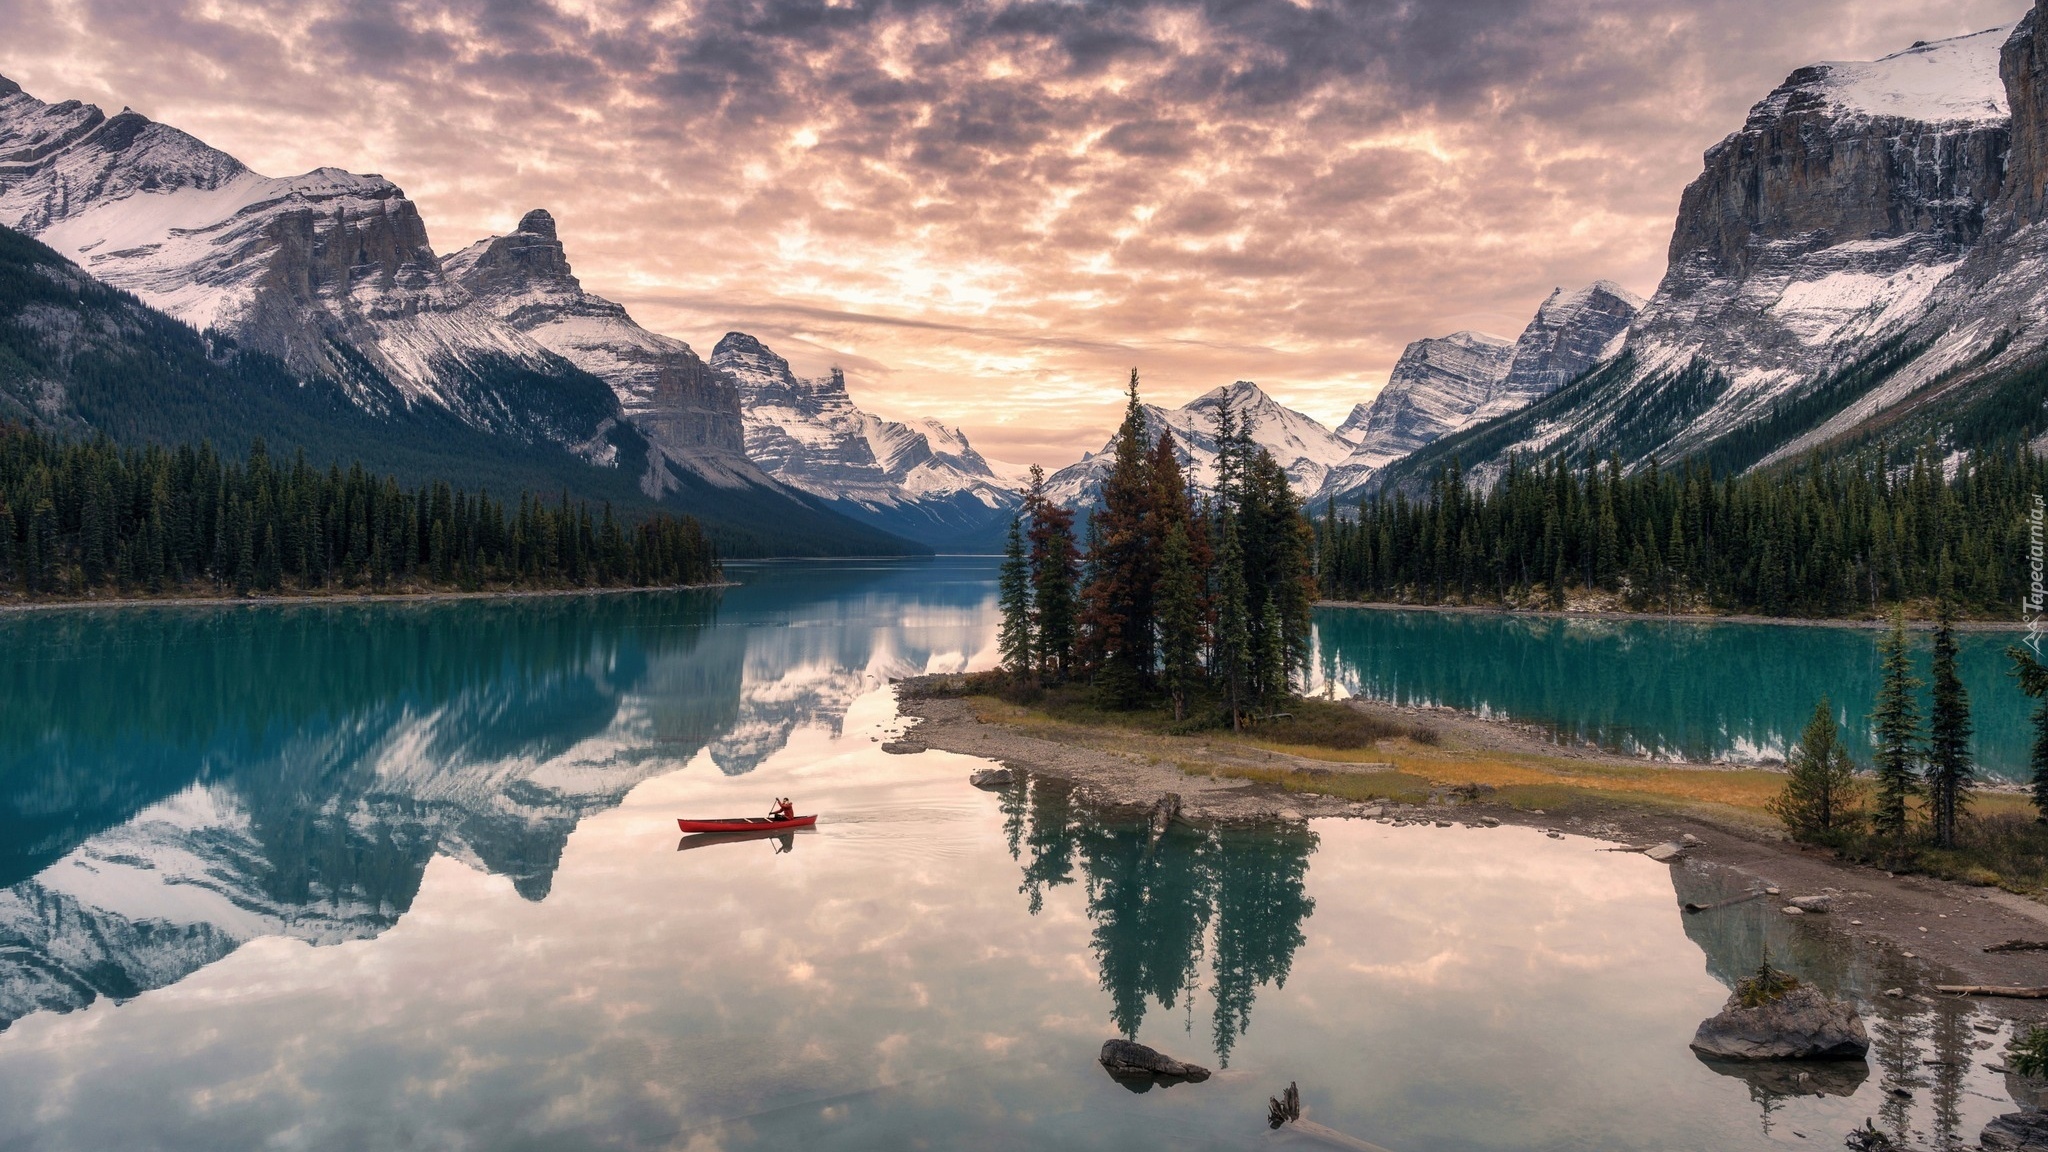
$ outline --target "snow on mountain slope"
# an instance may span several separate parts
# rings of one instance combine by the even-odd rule
[[[1969,35],[1917,45],[1873,62],[1824,62],[1795,74],[1795,79],[1810,71],[1814,75],[1797,85],[1786,85],[1766,99],[1763,106],[1770,115],[1781,115],[1794,100],[1820,100],[1836,113],[1907,120],[1932,125],[1959,123],[2003,123],[2008,115],[2006,92],[2000,76],[1998,50],[2013,28],[2008,25]]]
[[[1220,410],[1227,404],[1255,443],[1267,449],[1287,472],[1292,489],[1303,497],[1319,488],[1331,467],[1347,458],[1352,446],[1310,417],[1281,406],[1254,383],[1242,381],[1214,389],[1180,408],[1168,409],[1149,404],[1143,406],[1149,436],[1171,434],[1181,466],[1193,482],[1212,487],[1216,477],[1217,452],[1214,435]],[[1052,474],[1047,481],[1047,496],[1055,503],[1078,510],[1091,510],[1100,504],[1101,487],[1114,461],[1114,436],[1101,451]]]
[[[483,239],[441,261],[446,278],[464,289],[483,311],[612,387],[628,419],[672,462],[722,487],[775,483],[746,457],[739,395],[726,379],[709,368],[685,342],[641,328],[620,304],[587,292],[573,274],[551,213],[537,209],[526,214],[511,234]]]
[[[780,482],[829,501],[856,518],[935,547],[991,547],[1021,502],[1014,479],[996,472],[958,430],[926,418],[910,424],[881,419],[855,406],[839,369],[817,379],[798,378],[785,360],[750,335],[734,332],[724,337],[714,350],[709,365],[730,379],[739,392],[748,457]]]
[[[405,403],[437,403],[481,429],[568,446],[598,464],[616,460],[617,405],[561,359],[482,311],[444,277],[417,209],[390,180],[327,168],[288,178],[264,177],[184,132],[126,110],[113,117],[75,101],[47,105],[0,77],[0,223],[42,240],[96,277],[199,329],[218,329],[242,345],[277,355],[299,371],[338,379],[366,408],[389,404],[387,387],[395,386]]]
[[[1331,472],[1313,500],[1350,504],[1380,471],[1444,437],[1521,410],[1619,353],[1622,339],[1643,306],[1642,299],[1613,282],[1601,281],[1575,291],[1554,290],[1513,345],[1493,336],[1464,332],[1411,344],[1391,374],[1387,385],[1371,403],[1358,405],[1338,432],[1354,444],[1352,453]]]
[[[1741,468],[1857,437],[1874,424],[1910,435],[1944,435],[1997,380],[2048,359],[2042,304],[2048,300],[2048,213],[2027,191],[2040,186],[2048,158],[2032,145],[2048,127],[2048,109],[2040,98],[2042,0],[2020,24],[1925,45],[1866,64],[1830,63],[1800,69],[1753,107],[1743,126],[1704,154],[1703,172],[1682,195],[1665,277],[1611,366],[1508,419],[1445,440],[1389,469],[1376,483],[1413,489],[1456,453],[1476,483],[1495,477],[1514,453],[1617,453],[1629,467],[1704,455],[1720,468]]]
[[[1372,402],[1356,405],[1338,433],[1355,445],[1344,466],[1377,468],[1469,423],[1474,412],[1491,397],[1512,363],[1516,345],[1498,336],[1464,331],[1446,337],[1417,340],[1408,346],[1390,374],[1387,384]]]

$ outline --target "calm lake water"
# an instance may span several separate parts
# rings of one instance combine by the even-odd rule
[[[1865,1117],[1936,1143],[2012,1108],[1972,1005],[1882,998],[1900,976],[1824,931],[1751,904],[1687,918],[1678,905],[1729,890],[1732,879],[1517,829],[1407,828],[1327,820],[1305,830],[1175,830],[1157,845],[1047,783],[987,793],[965,785],[970,757],[883,755],[878,742],[899,729],[888,679],[988,664],[995,632],[991,563],[947,560],[736,567],[742,587],[713,592],[431,604],[41,613],[0,619],[0,1149],[995,1149],[1265,1148],[1264,1099],[1296,1080],[1315,1120],[1394,1150],[1832,1147]],[[1686,1049],[1694,1028],[1764,952],[1867,1006],[1873,1059],[1802,1083],[1785,1070],[1715,1070]],[[684,849],[674,817],[753,813],[781,793],[826,816],[816,832]],[[1093,1062],[1102,1041],[1121,1032],[1221,1070],[1209,1083],[1131,1092]],[[1429,680],[1427,699],[1513,680]],[[1785,644],[1832,643],[1827,632],[1784,630]],[[1426,661],[1403,654],[1402,692]],[[1493,657],[1445,649],[1445,665]]]
[[[1315,686],[1407,704],[1444,705],[1541,723],[1560,738],[1659,759],[1734,762],[1782,761],[1825,694],[1860,760],[1869,763],[1869,720],[1879,681],[1876,631],[1860,628],[1641,620],[1623,621],[1366,609],[1318,610]],[[1975,755],[1988,776],[2017,780],[2028,776],[2034,702],[2017,691],[2005,652],[2025,635],[2016,631],[1959,633],[1959,666],[1973,709]],[[1917,676],[1929,680],[1929,635],[1912,635]],[[1929,693],[1922,687],[1923,719]]]

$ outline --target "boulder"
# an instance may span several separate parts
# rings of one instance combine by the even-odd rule
[[[1701,1023],[1690,1046],[1699,1056],[1722,1060],[1807,1060],[1862,1059],[1871,1044],[1863,1024],[1852,1005],[1830,998],[1813,987],[1801,985],[1771,1002],[1752,1008],[1743,1006],[1740,997],[1732,994],[1721,1012]]]
[[[1824,895],[1794,897],[1790,900],[1789,904],[1803,913],[1816,914],[1823,914],[1832,911],[1832,901],[1830,896]]]
[[[882,745],[882,750],[886,753],[897,755],[919,754],[928,750],[927,745],[916,741],[903,740],[887,742]]]
[[[1668,862],[1682,856],[1685,851],[1685,846],[1676,841],[1659,844],[1645,850],[1644,854],[1654,861],[1661,862]]]
[[[1112,1039],[1104,1042],[1097,1059],[1110,1075],[1121,1080],[1140,1078],[1157,1080],[1199,1082],[1207,1080],[1211,1074],[1208,1068],[1180,1061],[1136,1042],[1120,1039]]]
[[[1988,1152],[2048,1152],[2048,1113],[2022,1111],[1999,1116],[1986,1125],[1980,1134],[1979,1145]]]
[[[1015,784],[1019,776],[1013,769],[1006,767],[995,767],[973,771],[970,776],[970,783],[977,787],[1007,787]]]

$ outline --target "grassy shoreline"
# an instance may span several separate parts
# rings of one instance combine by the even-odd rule
[[[1184,777],[1252,782],[1309,800],[1425,806],[1453,797],[1510,813],[1533,816],[1685,816],[1752,836],[1783,842],[1783,828],[1767,806],[1788,780],[1782,768],[1651,762],[1591,748],[1550,746],[1522,725],[1441,711],[1424,714],[1370,701],[1296,701],[1292,717],[1237,733],[1222,729],[1191,730],[1164,709],[1117,712],[1097,708],[1080,689],[1025,700],[973,693],[963,698],[980,723],[1059,743],[1141,757],[1152,763],[1173,765]],[[1989,887],[2036,899],[2048,897],[2048,828],[2037,823],[2028,793],[2018,786],[2001,785],[1978,790],[1971,801],[1964,845],[1945,851],[1918,844],[1904,854],[1864,838],[1812,850],[1830,852],[1845,864]]]

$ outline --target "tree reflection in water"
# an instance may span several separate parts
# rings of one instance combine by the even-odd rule
[[[1319,841],[1307,828],[1217,828],[1175,824],[1154,843],[1142,821],[1116,821],[1089,811],[1058,781],[1019,782],[1001,792],[1011,855],[1023,865],[1021,890],[1033,915],[1041,911],[1048,891],[1082,878],[1103,988],[1110,995],[1112,1023],[1125,1038],[1135,1038],[1152,1003],[1168,1010],[1191,1002],[1205,958],[1211,971],[1212,1040],[1220,1064],[1226,1067],[1237,1040],[1248,1028],[1257,991],[1268,984],[1283,988],[1315,903],[1304,891],[1309,862]]]
[[[1970,1024],[1979,1007],[1956,997],[1928,1001],[1884,995],[1885,989],[1920,986],[1924,981],[1908,962],[1888,952],[1858,947],[1855,940],[1833,927],[1782,914],[1779,900],[1763,898],[1694,914],[1680,913],[1685,933],[1702,950],[1708,972],[1730,989],[1768,954],[1772,964],[1829,993],[1856,1001],[1872,1040],[1868,1060],[1838,1065],[1783,1062],[1703,1062],[1719,1073],[1744,1080],[1760,1110],[1766,1133],[1781,1102],[1791,1096],[1820,1094],[1847,1097],[1861,1092],[1874,1064],[1881,1094],[1874,1105],[1876,1123],[1903,1146],[1919,1147],[1924,1131],[1938,1148],[1961,1147],[1962,1104],[1979,1037]],[[1754,878],[1698,862],[1675,866],[1672,875],[1677,903],[1712,904],[1739,894],[1756,884]]]

